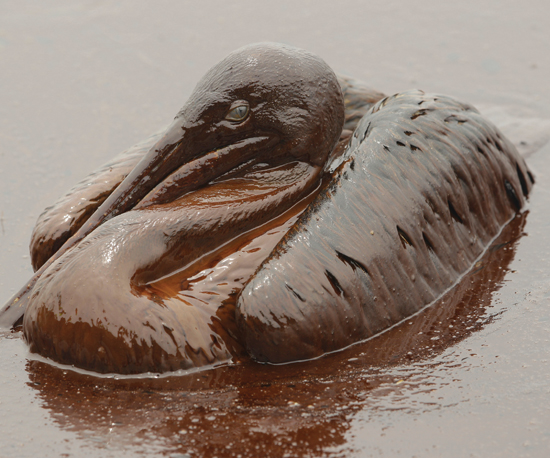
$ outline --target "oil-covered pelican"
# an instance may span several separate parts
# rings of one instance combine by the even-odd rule
[[[532,176],[514,147],[472,107],[443,96],[431,96],[415,90],[379,100],[358,123],[359,115],[381,96],[365,91],[361,100],[345,80],[340,82],[324,61],[310,53],[284,45],[262,43],[241,48],[209,70],[167,130],[130,150],[79,184],[39,218],[30,247],[36,275],[0,313],[0,324],[12,324],[24,314],[23,332],[33,351],[57,361],[100,372],[132,373],[198,367],[222,361],[244,352],[261,361],[282,362],[315,357],[374,335],[434,301],[465,273],[506,223],[521,209],[532,185]]]

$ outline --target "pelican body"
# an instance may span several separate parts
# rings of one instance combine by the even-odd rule
[[[313,358],[373,336],[435,301],[467,272],[506,223],[523,207],[534,180],[514,146],[472,107],[449,98],[411,91],[387,97],[344,79],[339,79],[324,61],[311,53],[284,45],[263,43],[240,48],[214,67],[203,78],[168,129],[140,143],[89,176],[40,216],[31,239],[31,256],[36,275],[0,312],[0,325],[11,325],[22,320],[23,332],[32,350],[56,361],[99,372],[133,373],[170,371],[206,366],[246,354],[259,361],[277,363]]]

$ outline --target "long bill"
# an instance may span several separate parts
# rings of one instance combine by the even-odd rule
[[[116,216],[132,209],[137,204],[164,179],[183,165],[196,163],[201,152],[195,150],[187,139],[186,131],[182,126],[181,119],[177,119],[170,125],[163,136],[150,150],[115,190],[72,237],[67,240],[62,246],[33,276],[0,310],[0,329],[13,327],[21,323],[34,286],[44,271],[65,253],[76,245],[101,224]],[[210,174],[204,174],[197,178],[197,171],[192,188],[196,188],[204,184],[211,179]]]

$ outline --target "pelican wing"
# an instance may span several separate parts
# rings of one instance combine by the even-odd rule
[[[243,290],[237,303],[237,318],[248,353],[260,361],[281,362],[312,358],[370,337],[408,317],[434,301],[460,280],[509,221],[522,208],[533,183],[533,177],[513,145],[472,107],[448,97],[428,95],[419,90],[394,95],[377,103],[361,121],[331,181],[264,262]]]

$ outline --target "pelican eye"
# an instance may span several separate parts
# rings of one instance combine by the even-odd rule
[[[249,113],[249,107],[247,102],[240,101],[233,104],[230,110],[227,114],[225,118],[226,120],[239,122],[245,120]]]

